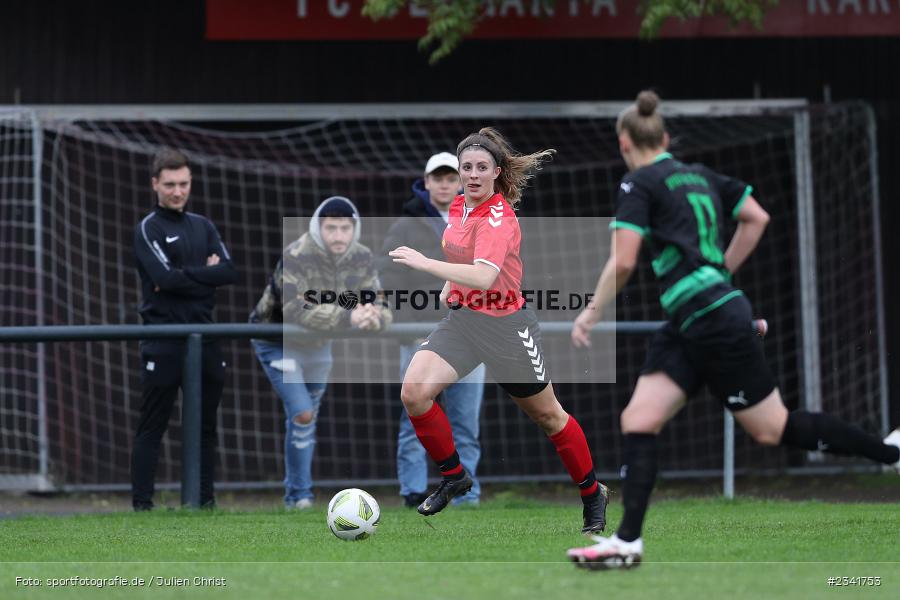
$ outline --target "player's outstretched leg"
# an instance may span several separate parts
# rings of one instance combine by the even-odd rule
[[[415,416],[410,413],[409,417],[421,442],[436,463],[442,476],[441,484],[417,508],[418,512],[428,517],[443,510],[453,498],[467,493],[473,485],[473,480],[462,466],[454,444],[448,418],[436,401],[426,413]]]
[[[559,431],[549,437],[574,483],[578,486],[583,505],[583,533],[600,533],[605,529],[608,498],[609,493],[608,488],[597,480],[588,444],[582,429],[574,416],[561,413],[565,419],[565,426]]]
[[[577,420],[563,409],[555,395],[552,385],[547,385],[532,395],[525,395],[528,389],[508,384],[505,386],[513,399],[526,414],[548,435],[572,480],[578,487],[583,506],[583,522],[582,533],[598,533],[604,530],[606,523],[606,512],[608,500],[608,489],[596,479],[590,449],[583,431]]]
[[[883,441],[857,427],[826,413],[813,413],[802,410],[796,410],[788,413],[781,441],[782,445],[797,447],[807,450],[818,450],[829,453],[842,455],[861,456],[889,465],[897,464],[900,454],[897,443],[891,443],[887,438]]]
[[[429,455],[436,463],[443,477],[441,484],[418,507],[418,512],[424,515],[432,515],[444,509],[452,498],[468,493],[474,483],[462,466],[455,446],[449,421],[439,404],[433,401],[444,388],[458,379],[456,372],[445,360],[435,353],[428,351],[419,351],[414,356],[406,372],[401,392],[401,398],[417,437]]]
[[[830,414],[806,411],[801,409],[789,412],[782,402],[779,389],[775,389],[761,401],[747,408],[734,411],[734,417],[756,441],[764,445],[779,445],[840,455],[861,456],[886,465],[894,465],[900,461],[900,434],[895,439],[890,436],[884,440]]]

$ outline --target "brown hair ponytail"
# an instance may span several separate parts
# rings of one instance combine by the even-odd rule
[[[556,153],[556,149],[547,149],[525,155],[515,152],[501,134],[495,129],[491,127],[484,127],[477,132],[469,135],[458,144],[456,156],[461,157],[464,150],[471,148],[482,149],[491,155],[496,165],[500,167],[501,171],[495,183],[495,190],[503,195],[505,200],[514,208],[518,207],[524,188],[537,170]]]

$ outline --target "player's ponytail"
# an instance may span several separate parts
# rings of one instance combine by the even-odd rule
[[[617,133],[627,132],[635,146],[642,148],[656,148],[662,146],[665,134],[664,122],[659,110],[660,98],[653,90],[644,90],[639,93],[635,102],[620,113],[616,126]]]
[[[460,159],[463,151],[469,148],[477,148],[487,151],[492,157],[496,165],[500,167],[501,171],[495,182],[495,191],[502,194],[504,198],[514,209],[518,207],[524,189],[527,183],[542,166],[543,162],[550,159],[557,150],[551,149],[546,149],[530,154],[525,155],[515,152],[507,141],[495,128],[485,127],[465,138],[457,147],[457,154]]]

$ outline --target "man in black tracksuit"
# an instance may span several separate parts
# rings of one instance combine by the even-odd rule
[[[207,218],[184,211],[190,193],[191,173],[186,157],[178,151],[166,149],[159,152],[154,159],[152,185],[157,197],[157,207],[138,224],[135,233],[134,245],[143,298],[139,313],[146,324],[212,323],[216,287],[237,282],[237,274],[230,257],[214,225]],[[166,429],[181,382],[185,344],[178,340],[141,340],[142,378],[142,402],[134,442],[131,467],[133,506],[136,511],[152,509],[156,466],[161,439]],[[216,452],[216,413],[223,387],[225,363],[218,343],[204,340],[202,356],[202,420],[200,493],[202,507],[215,506],[213,487]]]

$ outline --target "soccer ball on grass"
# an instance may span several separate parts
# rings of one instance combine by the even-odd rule
[[[368,493],[360,489],[353,488],[340,491],[332,498],[328,505],[327,519],[328,527],[335,536],[346,541],[355,541],[365,539],[375,534],[380,518],[380,511],[377,501]]]

